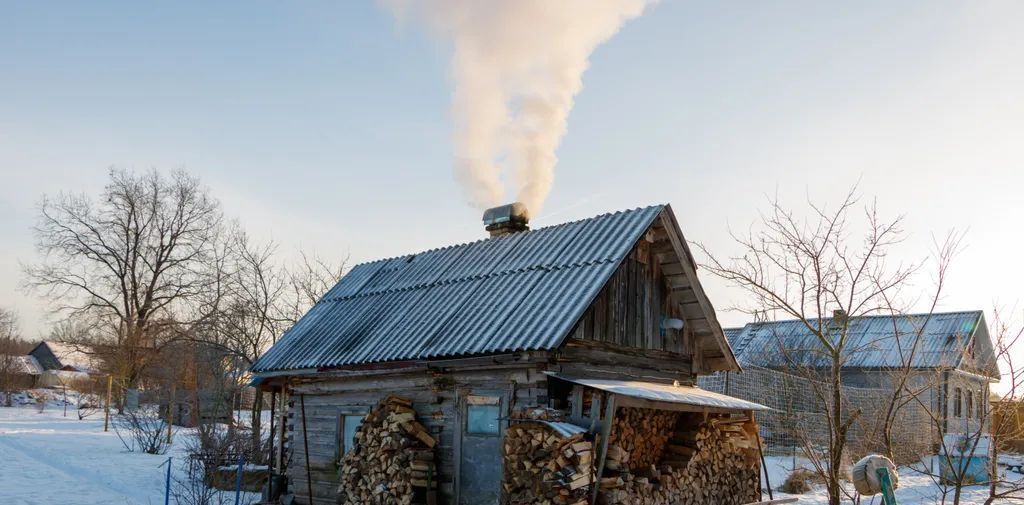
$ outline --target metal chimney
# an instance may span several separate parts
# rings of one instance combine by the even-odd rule
[[[504,205],[488,209],[483,213],[483,222],[491,237],[495,237],[512,233],[525,231],[529,231],[529,212],[525,204],[518,202]]]

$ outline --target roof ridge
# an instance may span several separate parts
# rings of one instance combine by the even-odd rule
[[[351,267],[353,268],[396,260],[412,256],[416,256],[420,255],[448,249],[466,246],[488,241],[495,241],[512,238],[524,233],[528,234],[542,231],[576,224],[587,221],[591,221],[621,214],[635,212],[640,212],[655,208],[663,208],[668,204],[653,204],[647,206],[631,208],[608,212],[588,217],[548,225],[522,232],[507,234],[495,237],[483,237],[475,240],[446,245],[423,250],[416,252],[374,259],[355,264]]]
[[[876,314],[856,316],[850,316],[850,319],[889,318],[899,318],[922,317],[950,315],[979,314],[983,314],[983,309],[969,310],[949,311],[926,313],[905,313],[894,315],[888,315]],[[747,323],[742,326],[732,327],[728,329],[742,329],[752,325],[767,325],[781,323],[797,323],[803,321],[803,319],[786,319],[771,321],[752,321]],[[834,317],[822,317],[821,320],[829,320],[834,319]],[[806,320],[813,321],[819,318],[809,318]]]

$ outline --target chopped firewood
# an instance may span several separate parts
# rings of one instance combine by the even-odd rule
[[[388,504],[410,505],[429,502],[437,485],[433,448],[436,441],[417,420],[411,401],[397,396],[388,396],[368,413],[356,433],[354,447],[341,459],[339,473],[341,484],[338,490],[338,503],[346,505],[365,504],[381,505]]]

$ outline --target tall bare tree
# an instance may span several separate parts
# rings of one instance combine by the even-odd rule
[[[886,298],[898,298],[902,286],[917,269],[917,265],[890,264],[889,253],[903,238],[902,218],[882,219],[874,202],[865,206],[859,223],[854,221],[858,200],[855,187],[832,210],[809,201],[805,219],[786,208],[776,199],[770,201],[769,211],[763,214],[757,230],[745,235],[732,235],[743,253],[731,258],[721,258],[699,243],[695,244],[707,258],[703,266],[713,274],[742,288],[751,296],[752,304],[736,308],[750,314],[767,314],[797,319],[814,341],[812,347],[787,356],[795,372],[823,382],[826,386],[812,391],[824,410],[828,430],[827,453],[819,470],[825,480],[830,504],[838,505],[844,492],[840,483],[849,431],[860,412],[846,412],[843,399],[843,367],[849,356],[856,351],[850,338],[850,318],[877,313],[886,307]]]
[[[65,193],[43,198],[35,231],[37,248],[42,255],[40,262],[25,267],[26,286],[52,301],[54,310],[71,316],[90,319],[98,330],[89,345],[106,353],[104,358],[123,387],[136,388],[148,366],[156,360],[161,349],[177,335],[189,308],[209,287],[213,277],[209,268],[222,221],[220,205],[197,179],[180,170],[164,175],[154,170],[143,173],[111,169],[108,182],[99,198]]]
[[[21,355],[18,334],[18,323],[15,313],[0,307],[0,392],[3,396],[3,405],[10,407],[12,403],[11,397],[14,387],[14,377],[21,367]]]
[[[340,279],[343,275],[347,261],[347,257],[335,262],[315,254],[309,255],[303,252],[301,256],[301,261],[295,263],[288,270],[288,277],[290,289],[291,308],[289,318],[293,324],[311,307],[317,303]]]

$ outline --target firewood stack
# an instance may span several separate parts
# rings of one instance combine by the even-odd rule
[[[510,505],[571,505],[586,504],[594,478],[592,443],[584,439],[583,432],[565,438],[543,423],[524,422],[513,425],[507,430],[503,446],[503,453],[505,460],[505,473],[503,485],[503,503]]]
[[[629,454],[629,468],[634,470],[647,468],[659,461],[680,415],[675,412],[633,408],[622,408],[617,412],[610,439],[610,444],[617,445]]]
[[[384,505],[409,505],[426,502],[432,490],[423,488],[436,487],[436,475],[434,463],[434,452],[435,440],[415,418],[415,413],[409,400],[395,396],[389,396],[379,403],[364,419],[356,434],[354,447],[341,459],[339,496],[338,503],[349,505],[365,504]]]
[[[668,438],[663,457],[659,464],[640,469],[629,463],[630,453],[617,446],[610,446],[601,483],[600,504],[677,505],[743,504],[759,501],[759,462],[756,450],[756,427],[750,419],[711,418],[706,422],[699,422],[703,417],[685,416]]]

